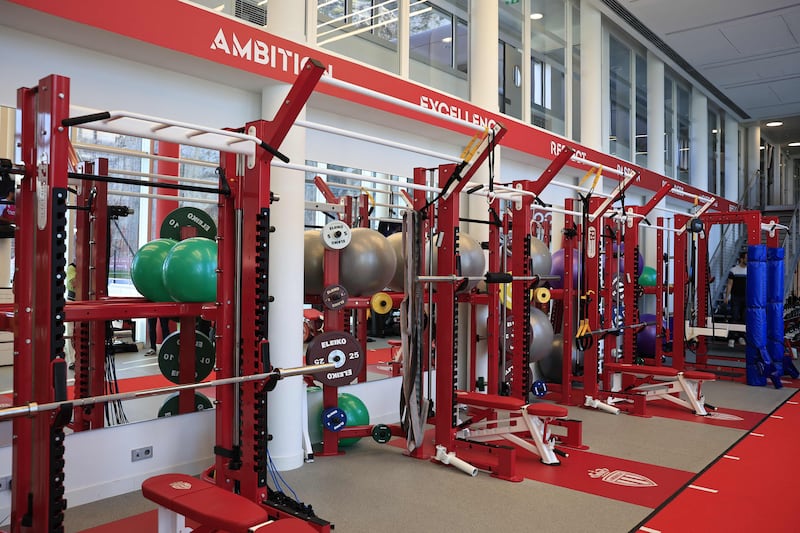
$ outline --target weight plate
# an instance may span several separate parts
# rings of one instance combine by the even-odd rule
[[[347,415],[341,408],[335,407],[331,407],[324,410],[321,415],[322,423],[325,428],[333,432],[339,432],[346,426],[347,420]]]
[[[329,249],[336,250],[341,250],[350,244],[352,234],[349,226],[345,223],[341,221],[331,221],[324,226],[321,233],[324,246]]]
[[[390,295],[384,292],[378,292],[373,295],[370,300],[370,306],[373,312],[382,315],[389,313],[392,309],[392,299]]]
[[[344,286],[336,284],[337,285],[330,285],[324,288],[321,296],[323,304],[325,307],[331,310],[336,310],[341,308],[347,303],[349,296],[348,292]]]
[[[159,368],[162,375],[174,383],[179,384],[180,380],[179,370],[180,332],[174,332],[167,337],[159,350],[158,359]],[[207,377],[213,369],[215,361],[215,347],[209,338],[200,331],[196,331],[195,350],[195,382],[201,381]]]
[[[193,207],[182,207],[176,209],[169,213],[162,223],[159,234],[161,238],[169,238],[178,241],[182,239],[181,232],[181,227],[191,227],[196,228],[196,236],[215,240],[217,233],[217,228],[215,223],[211,216],[201,209]]]
[[[179,393],[174,393],[167,398],[167,399],[159,410],[158,413],[158,417],[165,417],[179,414]],[[213,408],[213,404],[206,396],[196,391],[194,397],[195,407],[195,411],[200,411]]]
[[[364,363],[364,359],[360,345],[356,338],[347,332],[324,332],[314,337],[308,345],[306,353],[306,362],[310,365],[316,365],[328,363],[335,363],[335,369],[327,372],[322,372],[315,374],[316,378],[325,385],[338,387],[349,384],[356,379]]]
[[[531,390],[535,396],[540,398],[545,396],[547,393],[547,385],[545,381],[541,380],[536,380],[532,385]]]
[[[373,439],[377,442],[382,444],[387,443],[391,439],[392,435],[391,429],[387,425],[383,424],[378,424],[373,427],[371,434]]]
[[[549,302],[551,298],[551,294],[549,289],[544,287],[538,287],[533,292],[535,301],[540,304],[545,304]]]

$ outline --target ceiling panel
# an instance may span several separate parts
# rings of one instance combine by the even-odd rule
[[[721,32],[739,52],[742,56],[746,57],[771,52],[789,49],[797,46],[798,42],[789,30],[785,20],[779,16],[755,17],[748,20],[732,24],[726,24],[721,27]]]
[[[777,96],[783,104],[795,103],[794,104],[800,103],[800,92],[798,92],[798,87],[800,84],[800,76],[789,79],[770,83],[769,82],[769,87]]]
[[[775,142],[800,141],[800,1],[791,0],[616,0],[721,91],[754,120],[762,124],[771,119],[782,119],[785,124],[779,128],[762,128],[762,134]]]

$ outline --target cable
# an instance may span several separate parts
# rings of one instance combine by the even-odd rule
[[[278,481],[278,479],[284,484],[289,491],[296,502],[302,503],[295,492],[287,482],[283,478],[280,473],[275,466],[272,459],[268,449],[267,450],[268,466],[268,470],[270,471],[275,483],[277,492],[283,493],[283,490],[281,489],[281,485]]]

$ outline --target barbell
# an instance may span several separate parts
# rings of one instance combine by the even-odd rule
[[[40,412],[56,410],[62,407],[78,407],[110,402],[129,400],[175,392],[249,382],[271,380],[276,381],[288,377],[311,374],[323,374],[337,368],[337,363],[333,362],[315,365],[307,365],[282,369],[276,368],[269,372],[250,375],[216,379],[209,381],[119,393],[40,404],[31,401],[26,405],[0,409],[0,421],[23,416],[34,416]]]

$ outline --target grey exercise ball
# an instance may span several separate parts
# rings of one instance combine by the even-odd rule
[[[461,269],[458,275],[472,277],[484,276],[486,272],[486,261],[484,253],[479,242],[466,233],[461,232],[459,235],[459,247],[460,263]],[[431,271],[433,275],[437,275],[438,255],[438,248],[433,247],[432,260],[432,267]],[[466,292],[471,290],[477,286],[480,280],[471,280],[461,292]]]
[[[340,252],[340,282],[347,290],[350,295],[357,296],[371,295],[386,288],[394,276],[396,268],[396,257],[392,246],[380,232],[367,228],[356,228],[351,231],[351,243]]]
[[[529,355],[532,362],[541,360],[549,357],[553,350],[554,332],[548,315],[536,307],[532,307],[530,311],[530,320],[532,339],[529,350]]]
[[[323,260],[325,248],[322,239],[320,230],[308,230],[304,232],[304,292],[307,294],[321,295],[323,288]]]
[[[388,236],[387,240],[394,251],[396,259],[396,265],[395,272],[387,287],[393,291],[402,292],[404,291],[405,283],[405,265],[403,255],[403,234],[399,231]]]
[[[545,243],[536,238],[531,238],[530,251],[532,262],[532,275],[546,276],[550,274],[552,265],[552,257],[549,249]]]
[[[562,383],[563,341],[563,337],[560,333],[554,336],[551,346],[550,354],[537,362],[539,371],[541,375],[546,381],[554,383]]]

